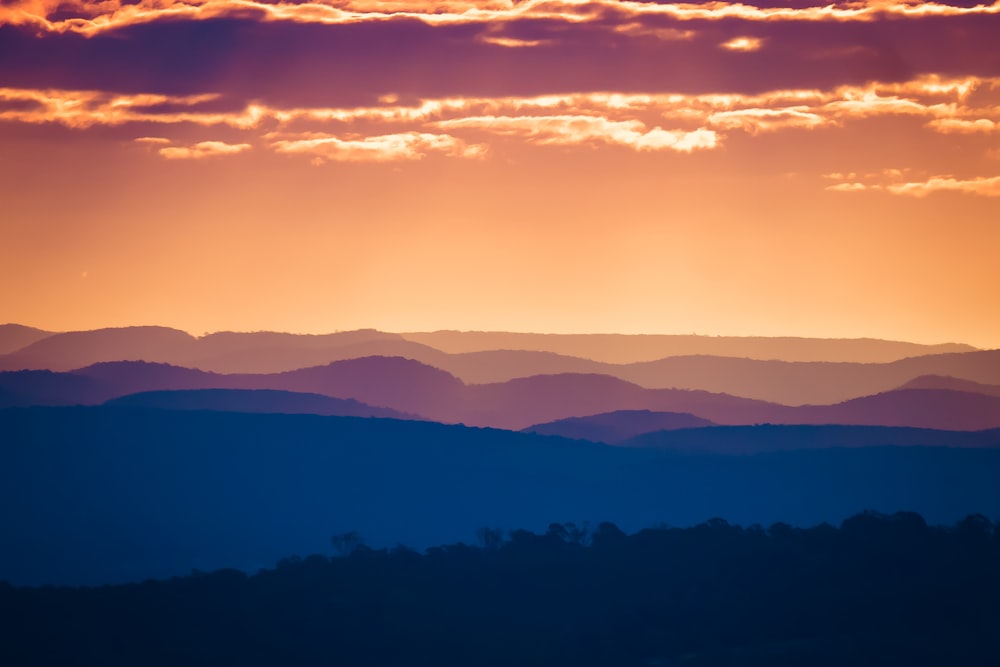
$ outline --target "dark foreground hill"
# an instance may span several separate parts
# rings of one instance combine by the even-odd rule
[[[648,433],[616,443],[629,447],[649,447],[689,454],[726,454],[739,455],[810,449],[869,447],[933,447],[1000,448],[1000,429],[977,431],[948,431],[902,427],[844,425],[779,425],[763,424],[752,426],[720,426],[709,428],[692,428]]]
[[[479,667],[540,666],[647,667],[653,665],[773,667],[995,666],[1000,660],[996,631],[1000,616],[1000,529],[982,515],[969,516],[949,528],[929,527],[917,513],[865,514],[848,517],[838,529],[828,524],[800,530],[784,524],[740,528],[718,518],[688,529],[646,529],[630,536],[608,522],[589,533],[573,525],[552,524],[543,535],[517,529],[508,537],[484,531],[482,548],[453,544],[418,553],[404,548],[372,551],[346,535],[337,540],[347,557],[290,557],[251,576],[232,569],[117,587],[16,589],[0,585],[0,662],[10,667],[64,666],[318,666]]]
[[[543,435],[551,435],[611,444],[620,444],[634,437],[648,433],[670,430],[698,428],[713,425],[712,422],[687,413],[667,412],[657,412],[646,410],[622,410],[583,417],[574,417],[531,426],[521,431]]]
[[[792,451],[741,457],[684,455],[653,449],[626,449],[535,435],[422,422],[301,415],[68,407],[64,408],[17,408],[0,411],[0,579],[20,584],[117,582],[225,567],[256,569],[288,554],[323,551],[330,535],[357,530],[374,547],[406,544],[416,548],[471,539],[481,527],[541,529],[553,521],[612,521],[629,531],[663,522],[684,527],[719,516],[744,524],[786,521],[799,526],[834,521],[864,510],[916,510],[935,523],[949,523],[974,512],[1000,517],[1000,450],[935,447],[880,447]]]

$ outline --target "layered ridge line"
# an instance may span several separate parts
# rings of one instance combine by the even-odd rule
[[[961,430],[976,430],[1000,426],[1000,397],[987,394],[936,388],[896,389],[829,405],[791,406],[700,390],[650,389],[607,375],[571,373],[520,378],[501,383],[469,385],[445,371],[401,357],[368,357],[276,374],[220,374],[144,362],[119,362],[99,364],[69,373],[30,371],[0,373],[0,401],[7,406],[96,404],[137,392],[207,389],[272,390],[317,394],[337,399],[352,399],[367,405],[441,422],[518,429],[556,420],[624,410],[685,413],[719,424],[785,423],[790,424],[857,424],[907,426]]]

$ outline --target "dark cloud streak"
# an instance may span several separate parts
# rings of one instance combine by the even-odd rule
[[[694,31],[690,38],[666,39],[614,31],[616,19],[578,25],[538,19],[507,23],[499,30],[480,23],[434,27],[413,18],[339,26],[231,19],[161,22],[139,25],[88,38],[73,34],[37,36],[32,32],[9,26],[0,27],[0,87],[112,90],[123,93],[152,92],[176,95],[217,92],[225,97],[218,108],[234,108],[254,99],[273,105],[314,106],[347,106],[373,103],[389,92],[404,100],[450,96],[530,95],[595,90],[630,92],[665,91],[688,93],[727,92],[752,93],[794,87],[826,88],[875,80],[900,81],[925,72],[994,76],[1000,73],[1000,53],[993,46],[1000,31],[1000,17],[971,16],[847,23],[748,22],[737,19],[710,21],[673,21],[658,17],[632,24],[652,30]],[[719,46],[729,39],[746,36],[763,39],[763,48],[751,53],[727,51]],[[515,48],[483,42],[486,33],[540,44]]]

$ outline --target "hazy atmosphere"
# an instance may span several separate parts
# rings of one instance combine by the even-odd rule
[[[318,333],[367,327],[393,331],[478,330],[870,337],[997,346],[1000,316],[991,299],[999,281],[1000,67],[997,5],[906,3],[680,4],[608,1],[275,3],[229,0],[77,3],[40,1],[6,2],[0,9],[0,236],[1,319],[56,331],[142,324],[168,325],[196,334],[220,330],[274,330]]]

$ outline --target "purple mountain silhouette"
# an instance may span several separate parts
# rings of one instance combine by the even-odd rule
[[[460,380],[443,371],[412,360],[399,357],[366,357],[335,362],[325,366],[303,369],[270,375],[231,376],[245,386],[257,388],[271,388],[311,392],[339,398],[352,398],[373,406],[385,407],[442,421],[453,421],[450,417],[460,413],[465,400],[465,387]]]
[[[643,369],[631,369],[635,376],[620,374],[602,364],[629,364],[678,356],[717,356],[768,360],[884,363],[910,356],[974,350],[970,346],[951,344],[933,346],[878,340],[836,340],[793,338],[744,338],[693,336],[593,335],[557,335],[468,332],[440,332],[428,334],[399,334],[362,330],[320,335],[306,335],[269,332],[221,332],[195,338],[183,332],[162,327],[126,327],[54,334],[16,325],[0,327],[0,370],[42,369],[69,370],[104,361],[140,360],[186,366],[224,373],[278,372],[365,356],[404,356],[444,369],[470,383],[502,382],[515,377],[566,372],[611,374],[651,387],[665,387],[657,378],[652,385],[642,377]]]
[[[949,430],[980,430],[1000,427],[1000,397],[967,392],[938,389],[901,389],[860,398],[829,406],[805,406],[794,409],[794,416],[783,423],[819,424],[843,424],[899,426]]]
[[[27,346],[49,336],[53,335],[52,332],[45,331],[38,329],[17,324],[2,324],[0,327],[0,355],[8,354]]]
[[[273,372],[309,366],[374,353],[363,349],[353,353],[335,352],[339,349],[367,343],[396,343],[399,349],[384,347],[377,350],[379,354],[394,353],[422,346],[403,340],[399,335],[367,330],[345,332],[316,336],[265,332],[253,333],[218,333],[196,338],[184,332],[163,327],[125,327],[53,334],[0,357],[0,370],[44,369],[66,371],[106,361],[145,361],[227,372]]]
[[[898,389],[943,389],[995,396],[1000,396],[1000,385],[986,384],[945,376],[927,375],[915,378],[903,385]]]
[[[666,412],[654,412],[647,410],[622,410],[583,417],[569,418],[531,426],[522,431],[545,435],[551,435],[611,444],[619,444],[640,434],[668,430],[695,428],[712,426],[713,422],[686,413]]]
[[[830,404],[861,396],[892,390],[917,377],[924,375],[943,375],[988,384],[1000,384],[1000,350],[970,352],[920,356],[883,364],[766,361],[708,356],[675,357],[639,364],[617,367],[610,371],[614,375],[648,388],[663,388],[700,389],[792,405],[815,404]]]
[[[278,373],[305,368],[327,365],[334,362],[373,356],[403,357],[420,361],[428,365],[444,368],[447,355],[433,348],[374,331],[372,340],[354,340],[356,332],[347,332],[343,335],[337,334],[320,337],[326,345],[317,345],[317,341],[307,340],[308,345],[301,345],[302,341],[296,339],[276,342],[274,346],[249,347],[246,340],[232,349],[215,351],[211,355],[199,357],[192,366],[213,372],[250,374],[265,373]],[[205,347],[202,343],[222,334],[215,334],[199,340],[199,354],[205,354]]]
[[[96,404],[117,394],[115,388],[97,379],[76,375],[45,370],[29,370],[31,371],[0,372],[0,407],[43,405],[57,406],[61,405]]]
[[[149,391],[235,387],[233,377],[162,363],[155,363],[140,361],[120,361],[118,362],[103,362],[72,371],[69,374],[94,379],[114,388],[118,395]]]
[[[437,331],[401,334],[404,338],[431,346],[446,352],[457,353],[497,350],[526,350],[550,352],[608,363],[623,364],[654,360],[672,356],[693,355],[725,356],[767,360],[852,362],[873,363],[887,362],[918,355],[975,350],[971,346],[951,343],[932,345],[874,339],[827,339],[788,337],[737,337],[690,335],[567,334],[546,334],[528,333]]]
[[[272,389],[319,394],[335,398],[349,399],[439,421],[517,430],[561,419],[625,410],[687,413],[720,424],[786,423],[791,424],[879,424],[962,430],[1000,427],[1000,398],[971,392],[914,389],[896,390],[831,405],[793,407],[718,393],[675,389],[647,389],[607,375],[587,374],[542,375],[493,384],[467,385],[444,371],[411,360],[395,357],[369,357],[277,374],[222,375],[164,365],[135,362],[100,364],[66,374],[34,371],[0,373],[0,388],[6,392],[8,404],[92,404],[139,391],[191,389]]]
[[[185,332],[169,328],[151,326],[101,329],[97,330],[53,334],[14,352],[0,357],[0,370],[43,369],[66,371],[100,362],[129,360],[162,362],[183,365],[191,360],[195,351],[196,339]]]
[[[390,409],[373,407],[352,399],[339,399],[317,394],[264,389],[254,390],[228,389],[196,389],[194,390],[152,391],[137,393],[110,400],[105,405],[131,407],[185,410],[205,410],[237,412],[302,414],[314,414],[330,416],[343,416],[412,419],[413,416]]]

